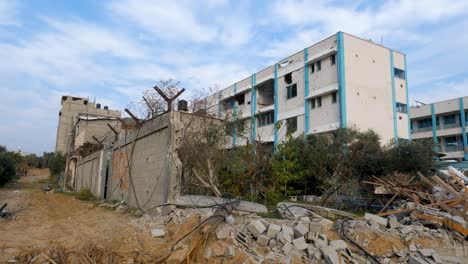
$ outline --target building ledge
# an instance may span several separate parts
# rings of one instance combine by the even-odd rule
[[[324,95],[338,91],[338,83],[334,83],[334,84],[318,89],[312,90],[310,91],[310,95],[306,97],[306,99],[310,99],[316,97]]]

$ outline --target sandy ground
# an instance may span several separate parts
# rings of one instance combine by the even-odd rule
[[[119,247],[124,251],[138,250],[151,251],[153,247],[158,248],[163,241],[151,238],[148,232],[143,232],[129,224],[132,218],[127,214],[120,214],[105,208],[98,207],[93,204],[77,200],[73,197],[62,194],[45,192],[40,188],[45,185],[37,182],[48,177],[47,171],[39,171],[35,170],[29,175],[20,179],[17,184],[10,185],[0,189],[0,203],[8,203],[7,209],[15,214],[16,218],[12,220],[0,219],[0,261],[8,260],[13,255],[36,248],[41,248],[53,245],[61,245],[71,248],[75,246],[84,245],[91,242],[96,243],[110,243],[114,241],[119,241]]]
[[[166,235],[165,239],[151,238],[149,229],[137,224],[139,219],[126,213],[122,214],[104,207],[100,207],[93,203],[80,201],[71,196],[58,193],[45,192],[41,188],[48,184],[39,182],[48,177],[48,171],[42,170],[31,170],[28,176],[22,178],[15,184],[0,188],[0,203],[8,203],[7,209],[15,214],[15,220],[0,219],[0,263],[3,263],[19,255],[30,255],[34,252],[43,252],[48,249],[63,247],[67,250],[80,250],[94,244],[103,247],[110,248],[124,258],[133,259],[128,263],[133,263],[133,260],[145,259],[140,263],[155,263],[156,260],[168,255],[170,249],[178,239],[182,237],[201,221],[197,215],[193,215],[178,223],[170,223],[165,227]],[[226,261],[221,259],[210,259],[209,263],[243,263],[248,257],[236,249],[236,256]],[[227,244],[222,245],[214,239],[210,239],[211,244],[218,244],[223,252]],[[182,244],[191,243],[189,239]]]

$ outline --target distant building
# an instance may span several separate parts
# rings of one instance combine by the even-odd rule
[[[76,149],[83,145],[84,143],[89,142],[97,143],[96,140],[103,141],[109,136],[110,128],[109,130],[108,124],[117,129],[118,123],[119,118],[115,117],[85,116],[79,116],[75,125],[75,129],[74,134],[75,135],[74,142],[74,149]]]
[[[61,102],[62,107],[59,113],[59,120],[57,129],[56,144],[55,151],[64,154],[68,153],[74,146],[70,145],[73,143],[71,132],[80,117],[99,117],[120,118],[122,112],[115,110],[109,110],[107,106],[104,106],[101,110],[101,105],[90,101],[86,98],[70,96],[62,96]]]
[[[432,138],[436,152],[440,152],[446,155],[440,159],[449,159],[468,160],[468,147],[467,136],[468,114],[468,97],[461,97],[463,98],[454,99],[411,107],[410,112],[411,119],[412,139]]]
[[[276,146],[290,133],[294,136],[329,132],[344,127],[354,126],[361,130],[373,129],[382,137],[382,144],[397,138],[409,139],[409,120],[407,110],[408,102],[406,56],[402,53],[377,44],[342,32],[337,33],[250,76],[233,84],[217,93],[210,96],[195,109],[220,118],[236,121],[234,126],[227,130],[231,139],[231,145],[241,145],[250,142],[258,141]]]

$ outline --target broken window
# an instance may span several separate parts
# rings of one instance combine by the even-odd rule
[[[400,113],[407,113],[407,105],[403,103],[397,102],[396,103],[396,111]]]
[[[396,78],[399,78],[404,80],[405,78],[405,71],[397,68],[394,68],[394,74]]]
[[[337,102],[337,92],[333,92],[335,93],[332,93],[332,104],[338,103]]]
[[[274,111],[270,111],[270,112],[259,114],[257,119],[258,121],[258,127],[260,127],[272,124],[274,123]]]
[[[311,105],[312,109],[315,109],[316,107],[316,99],[314,98],[312,99],[311,100]]]
[[[297,117],[291,117],[293,118],[289,118],[286,120],[287,126],[287,132],[288,134],[293,133],[297,130]]]
[[[321,107],[322,105],[322,99],[320,95],[318,98],[317,96],[317,107]]]
[[[245,93],[241,93],[243,94],[236,95],[235,98],[236,101],[238,105],[243,105],[245,102]]]
[[[228,99],[223,101],[223,104],[224,110],[228,110],[233,108],[234,106],[234,102],[235,102],[234,98],[230,98]]]
[[[335,54],[333,54],[330,56],[330,60],[331,64],[332,65],[336,64],[336,59]]]
[[[292,82],[292,73],[289,73],[284,76],[284,80],[286,84],[291,84]]]
[[[295,83],[286,87],[287,89],[287,99],[289,99],[297,96],[297,84]]]
[[[315,71],[315,64],[314,63],[310,65],[311,71],[311,73],[314,73]]]
[[[317,66],[317,72],[320,71],[321,71],[321,61],[320,60],[316,62]]]

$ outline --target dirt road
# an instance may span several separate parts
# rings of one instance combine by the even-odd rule
[[[8,203],[7,209],[15,213],[16,218],[12,220],[6,220],[0,219],[0,261],[4,261],[21,252],[29,251],[35,248],[43,248],[52,245],[58,245],[70,248],[81,245],[85,245],[90,242],[107,244],[118,240],[119,251],[131,251],[138,250],[158,253],[157,249],[162,242],[151,238],[148,232],[141,230],[130,224],[131,216],[124,214],[120,214],[110,210],[77,200],[73,197],[62,194],[45,192],[40,189],[46,184],[37,183],[40,179],[47,178],[47,174],[42,173],[42,175],[31,175],[21,178],[17,184],[8,186],[0,189],[0,203]]]

